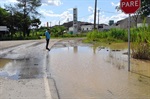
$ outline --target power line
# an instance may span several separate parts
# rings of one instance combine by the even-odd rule
[[[104,10],[100,10],[107,13],[114,13],[112,14],[117,13],[119,12],[112,12]]]

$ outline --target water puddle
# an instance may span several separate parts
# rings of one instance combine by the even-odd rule
[[[7,63],[11,62],[11,60],[7,59],[0,59],[0,69],[4,67]]]
[[[21,79],[26,79],[39,78],[43,77],[44,73],[43,72],[43,68],[41,64],[42,62],[40,60],[36,59],[28,59],[14,60],[0,59],[1,63],[0,61],[0,76],[3,77],[11,79],[16,79],[14,80]]]
[[[138,79],[142,77],[142,76],[132,73],[128,72],[128,70],[127,59],[128,59],[126,54],[122,54],[127,52],[127,48],[114,48],[106,46],[106,47],[102,45],[102,46],[97,47],[89,46],[83,44],[75,45],[77,44],[68,46],[69,45],[65,43],[63,41],[61,46],[61,43],[56,44],[51,51],[50,56],[50,69],[51,75],[56,81],[56,82],[59,92],[61,99],[73,99],[71,98],[80,99],[92,99],[90,98],[99,99],[115,99],[119,98],[120,99],[128,97],[129,98],[146,99],[150,97],[150,84],[143,82],[146,82],[150,78]],[[148,64],[145,66],[149,66]]]

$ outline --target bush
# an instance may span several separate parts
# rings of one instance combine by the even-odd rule
[[[63,33],[63,37],[74,37],[74,35],[69,33],[65,33],[64,35]]]
[[[133,37],[132,38],[133,43],[134,42],[131,47],[132,47],[132,57],[138,59],[150,59],[150,27],[143,27],[136,29],[132,29],[132,33],[131,33]]]
[[[142,43],[144,42],[140,43],[134,43],[132,46],[132,57],[136,59],[142,59],[149,60],[150,58],[150,44],[146,43]]]
[[[127,41],[128,40],[128,36],[126,31],[122,29],[112,29],[109,31],[100,32],[96,30],[88,33],[87,35],[87,39],[91,40],[92,41],[101,41],[101,39],[105,39],[110,41],[108,42],[113,42],[118,40],[121,41],[119,40]]]
[[[120,39],[126,41],[128,36],[126,30],[122,29],[112,29],[108,32],[110,32],[110,36],[116,39]]]

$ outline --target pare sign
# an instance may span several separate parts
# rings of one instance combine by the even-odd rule
[[[141,4],[141,0],[121,0],[120,3],[120,7],[123,12],[127,14],[131,14],[134,13],[140,8]]]

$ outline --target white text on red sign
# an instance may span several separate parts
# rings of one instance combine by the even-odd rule
[[[127,2],[122,2],[122,7],[138,7],[139,5],[139,1],[137,0],[133,1]]]

